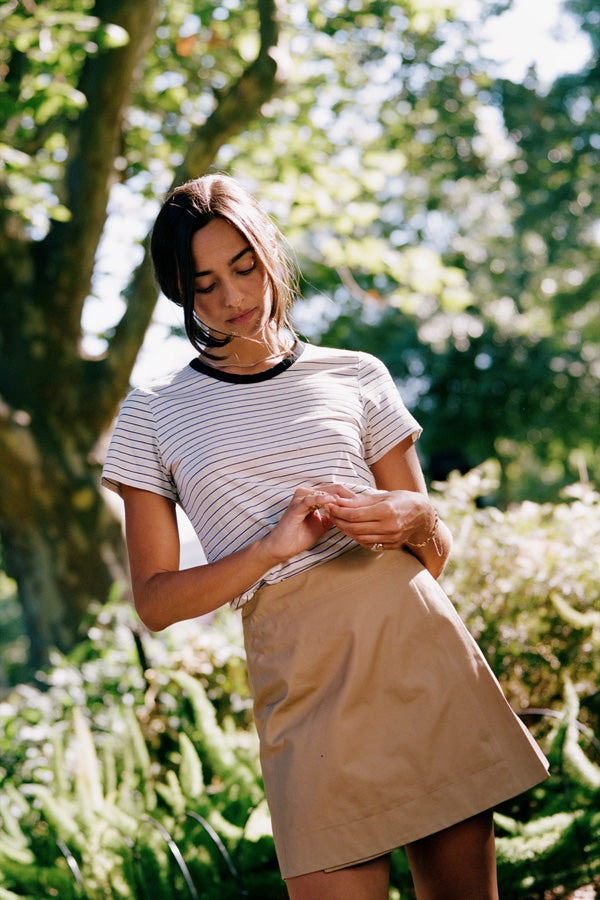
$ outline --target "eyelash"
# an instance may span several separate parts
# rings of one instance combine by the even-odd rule
[[[205,288],[196,288],[194,293],[201,294],[207,294],[213,291],[213,290],[216,285],[214,283]],[[254,261],[249,268],[242,270],[238,270],[235,274],[243,276],[248,275],[255,270],[255,265]]]

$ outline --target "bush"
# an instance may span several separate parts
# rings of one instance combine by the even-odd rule
[[[597,554],[590,551],[600,545],[600,496],[583,484],[566,489],[563,503],[553,504],[520,503],[502,511],[493,506],[477,506],[497,485],[494,466],[490,463],[462,477],[453,475],[440,489],[435,502],[454,534],[453,554],[441,581],[498,677],[510,702],[517,709],[554,707],[562,702],[564,673],[568,673],[582,698],[582,716],[598,731],[600,663],[600,585]]]
[[[43,686],[19,685],[0,704],[0,900],[47,897],[123,900],[201,897],[223,900],[242,896],[271,900],[287,896],[278,871],[259,769],[257,741],[253,730],[239,615],[223,609],[211,627],[190,621],[153,637],[140,627],[131,608],[118,598],[94,614],[86,640],[67,658],[55,654],[52,667],[38,676]],[[454,533],[456,546],[442,581],[499,677],[510,701],[537,733],[552,763],[551,779],[497,811],[499,879],[504,900],[527,900],[558,888],[572,889],[600,875],[600,768],[597,693],[600,633],[597,572],[590,550],[600,539],[600,498],[582,485],[570,490],[561,505],[522,504],[504,512],[482,504],[494,485],[490,466],[439,486],[434,502]],[[393,853],[391,896],[414,896],[404,852]]]
[[[0,797],[0,885],[20,896],[101,899],[192,896],[226,898],[243,896],[239,864],[249,885],[261,882],[256,897],[286,897],[277,866],[259,770],[257,738],[248,725],[250,699],[245,679],[243,648],[233,640],[229,613],[222,615],[220,626],[210,629],[200,626],[171,629],[165,641],[145,634],[141,643],[137,624],[130,608],[117,602],[102,611],[90,629],[88,640],[67,659],[56,655],[51,669],[42,674],[46,689],[21,684],[0,705],[0,756],[3,787]],[[147,668],[140,665],[140,648]]]
[[[498,468],[490,462],[464,476],[454,475],[438,486],[434,502],[454,535],[453,552],[442,582],[501,683],[508,700],[541,742],[552,765],[549,781],[505,805],[496,815],[500,893],[504,900],[537,898],[556,888],[571,889],[594,880],[600,873],[599,803],[600,797],[600,691],[600,587],[596,549],[600,544],[600,496],[587,485],[577,484],[565,490],[560,504],[522,502],[503,511],[487,503],[498,487]]]

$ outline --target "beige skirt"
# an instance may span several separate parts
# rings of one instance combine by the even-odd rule
[[[358,548],[285,581],[263,587],[242,610],[248,669],[261,752],[261,764],[279,863],[284,879],[318,870],[331,870],[362,862],[449,826],[523,792],[547,777],[546,759],[506,701],[491,670],[445,593],[418,561],[406,551],[372,552]]]

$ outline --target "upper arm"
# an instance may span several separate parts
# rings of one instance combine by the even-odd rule
[[[125,530],[134,596],[137,600],[144,585],[155,575],[162,572],[170,572],[179,570],[180,544],[175,505],[172,501],[158,494],[122,484],[121,488],[125,507]]]
[[[427,493],[427,488],[412,436],[409,436],[397,444],[370,467],[378,489],[387,491],[403,490]]]

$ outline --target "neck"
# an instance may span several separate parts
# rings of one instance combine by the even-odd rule
[[[204,352],[200,354],[201,361],[208,365],[223,371],[235,373],[245,369],[255,373],[269,369],[289,353],[295,342],[292,338],[278,334],[273,336],[268,340],[235,338],[226,346],[215,351],[209,350],[209,357]]]

